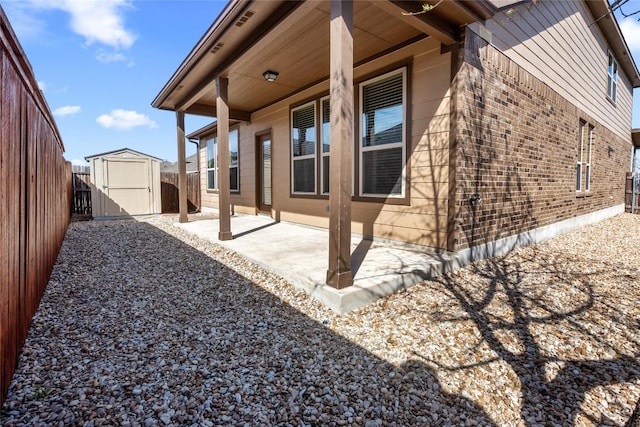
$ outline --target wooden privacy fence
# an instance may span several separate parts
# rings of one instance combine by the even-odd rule
[[[0,8],[0,371],[0,404],[4,401],[17,361],[18,355],[26,338],[30,324],[53,267],[69,221],[71,200],[71,165],[62,158],[64,149],[54,120],[34,77],[30,66],[9,24],[4,11]]]
[[[628,172],[626,176],[625,191],[625,212],[629,212],[637,214],[640,214],[640,176],[636,176],[634,182],[634,177],[632,173]]]
[[[162,213],[179,213],[178,172],[161,172],[161,193]],[[187,196],[188,212],[194,212],[200,210],[200,172],[187,173]]]

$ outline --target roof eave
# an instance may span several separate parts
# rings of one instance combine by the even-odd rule
[[[634,88],[640,87],[640,74],[616,19],[613,17],[607,0],[599,0],[597,1],[585,1],[595,20],[604,35],[620,66],[627,75],[631,83]]]
[[[640,128],[636,128],[631,130],[632,142],[634,147],[639,148],[640,148]]]
[[[226,30],[226,23],[235,21],[239,16],[245,5],[252,3],[252,0],[230,0],[217,18],[183,61],[152,102],[151,105],[155,108],[172,110],[174,109],[164,105],[167,99],[170,95],[181,83],[185,77],[190,71],[212,47],[216,40],[223,35]]]

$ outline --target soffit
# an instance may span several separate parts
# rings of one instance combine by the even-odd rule
[[[624,70],[631,82],[633,87],[640,87],[640,76],[637,67],[617,22],[610,10],[609,3],[605,0],[598,0],[596,1],[585,1],[588,7],[594,17],[595,21],[600,28],[610,47],[618,61],[621,68]]]
[[[632,140],[634,147],[639,148],[640,148],[640,129],[632,129],[631,133],[632,135]]]
[[[328,78],[329,74],[330,41],[329,37],[330,13],[328,2],[306,2],[287,18],[279,26],[264,37],[222,73],[229,78],[229,100],[231,108],[246,111],[254,111],[277,99],[315,82]],[[354,2],[354,64],[400,44],[421,34],[419,31],[400,22],[367,2]],[[266,82],[261,74],[267,69],[276,71],[280,74],[275,82]],[[211,90],[197,102],[213,105],[215,101],[215,91]]]
[[[153,107],[171,110],[182,110],[187,113],[215,116],[216,89],[214,80],[216,76],[227,77],[229,82],[228,95],[231,118],[246,119],[249,113],[329,77],[330,21],[330,1],[309,0],[304,2],[256,1],[235,1],[224,19],[220,18],[199,44],[204,46],[199,54],[191,53],[153,103]],[[358,63],[421,37],[432,35],[446,44],[455,43],[461,26],[483,17],[487,12],[483,2],[445,1],[425,14],[413,16],[405,13],[421,7],[421,1],[392,1],[354,1],[354,64]],[[266,82],[261,74],[268,69],[279,72],[276,82]],[[232,25],[249,10],[252,16],[240,27]],[[446,34],[427,31],[433,23],[437,29],[444,29]],[[187,68],[186,63],[196,64]]]

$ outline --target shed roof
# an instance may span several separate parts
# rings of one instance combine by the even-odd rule
[[[119,149],[101,153],[87,156],[85,156],[85,160],[89,161],[90,159],[108,156],[120,153],[127,152],[141,156],[146,157],[162,162],[163,160],[157,157],[153,156],[134,150],[127,148]]]

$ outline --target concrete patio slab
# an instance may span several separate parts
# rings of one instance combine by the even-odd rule
[[[231,228],[234,238],[228,241],[218,241],[219,221],[208,219],[175,224],[185,230],[236,252],[280,276],[337,312],[344,313],[368,304],[379,298],[408,287],[450,268],[453,257],[446,254],[439,254],[397,242],[382,242],[365,239],[360,235],[352,234],[352,271],[354,275],[354,285],[340,291],[325,284],[328,259],[328,230],[285,222],[277,222],[267,216],[235,215],[231,219]]]

